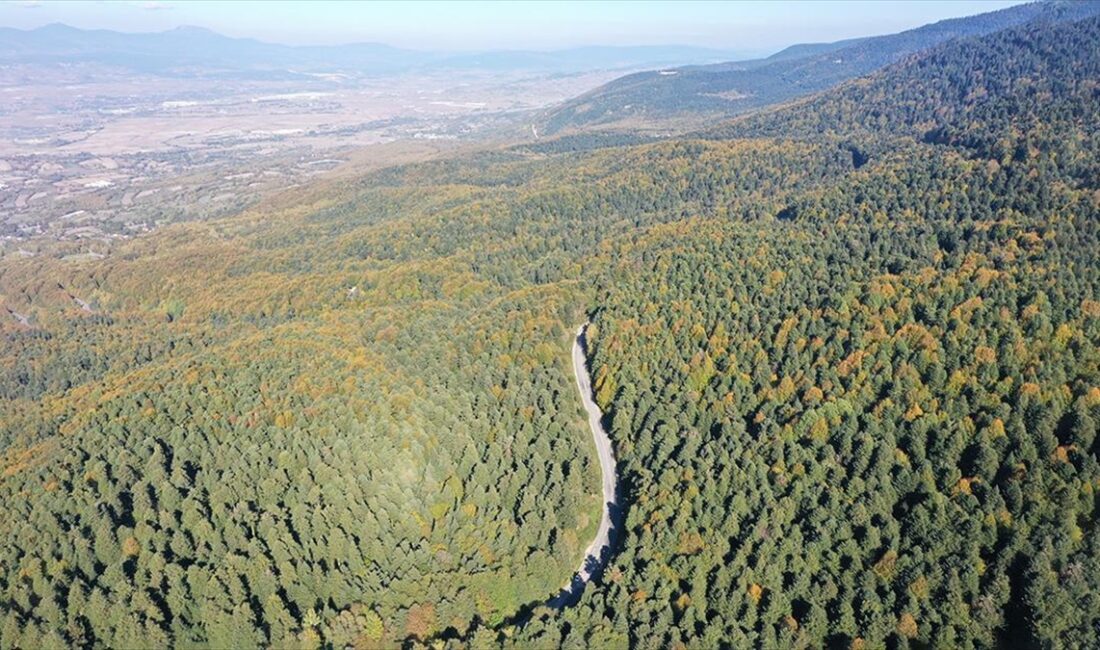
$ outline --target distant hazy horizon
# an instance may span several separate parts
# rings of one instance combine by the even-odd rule
[[[902,1],[891,3],[868,3],[848,1],[794,2],[438,2],[405,3],[295,2],[47,2],[10,0],[0,3],[0,26],[31,29],[57,22],[83,29],[107,29],[125,32],[156,32],[183,26],[203,27],[225,35],[293,45],[333,45],[368,41],[417,50],[477,51],[511,49],[546,50],[587,46],[680,45],[763,53],[802,42],[823,42],[895,32],[940,20],[987,12],[1023,3],[1019,0]]]

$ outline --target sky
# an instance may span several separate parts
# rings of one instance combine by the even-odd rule
[[[202,26],[227,35],[291,44],[333,44],[353,42],[381,42],[400,47],[427,50],[551,49],[588,45],[693,45],[731,50],[768,52],[794,43],[832,41],[851,37],[892,33],[942,19],[980,13],[1018,4],[1022,0],[900,0],[880,2],[846,0],[776,1],[540,1],[408,2],[139,0],[135,1],[92,1],[6,0],[0,3],[0,25],[28,29],[59,21],[77,27],[135,32],[160,31],[184,25]]]

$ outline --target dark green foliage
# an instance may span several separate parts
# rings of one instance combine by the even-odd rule
[[[798,107],[736,123],[724,133],[802,137],[815,146],[827,141],[864,159],[856,172],[787,201],[774,222],[686,221],[618,250],[618,263],[603,277],[591,338],[595,387],[608,411],[630,504],[622,546],[599,588],[587,591],[576,611],[535,620],[522,631],[523,642],[540,643],[568,631],[567,643],[704,647],[904,647],[912,642],[950,647],[1091,647],[1100,631],[1100,553],[1096,520],[1100,469],[1096,433],[1100,404],[1100,218],[1091,169],[1100,153],[1096,133],[1100,19],[1062,26],[1036,25],[959,44]],[[1028,143],[1026,155],[1007,155],[989,144],[1009,135]],[[948,137],[921,138],[923,122]]]

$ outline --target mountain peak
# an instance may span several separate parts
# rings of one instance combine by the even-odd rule
[[[61,22],[53,22],[30,31],[46,33],[76,33],[81,31],[80,29]]]

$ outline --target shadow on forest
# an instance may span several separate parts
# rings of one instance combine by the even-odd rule
[[[402,648],[411,649],[428,645],[435,641],[464,640],[475,630],[484,627],[498,632],[511,627],[524,627],[540,609],[560,611],[577,604],[588,584],[600,577],[616,550],[626,509],[622,503],[621,490],[617,484],[616,489],[616,499],[619,503],[607,503],[611,525],[608,534],[608,544],[601,549],[599,557],[588,555],[585,559],[583,568],[589,572],[589,581],[582,580],[580,570],[574,574],[570,582],[555,595],[547,600],[527,604],[522,606],[511,616],[494,625],[487,625],[480,616],[475,616],[466,632],[460,632],[454,627],[450,627],[438,634],[423,639],[416,635],[407,636],[403,641]]]
[[[511,616],[494,625],[485,626],[498,632],[510,627],[524,627],[541,608],[559,612],[578,603],[588,583],[600,578],[617,547],[625,518],[627,505],[624,501],[625,490],[622,477],[616,472],[614,501],[604,503],[608,513],[609,524],[607,544],[600,549],[598,556],[589,555],[585,557],[581,571],[574,573],[569,583],[548,600],[532,602],[522,606]],[[416,648],[436,641],[463,640],[486,623],[479,616],[475,616],[466,632],[460,632],[454,627],[449,627],[440,634],[422,639],[415,635],[405,637],[402,648]],[[577,340],[586,357],[586,373],[588,349],[586,335],[587,325],[578,333]],[[603,412],[601,419],[601,425],[605,431],[610,428],[609,415]],[[588,572],[588,581],[582,578],[582,572]]]

